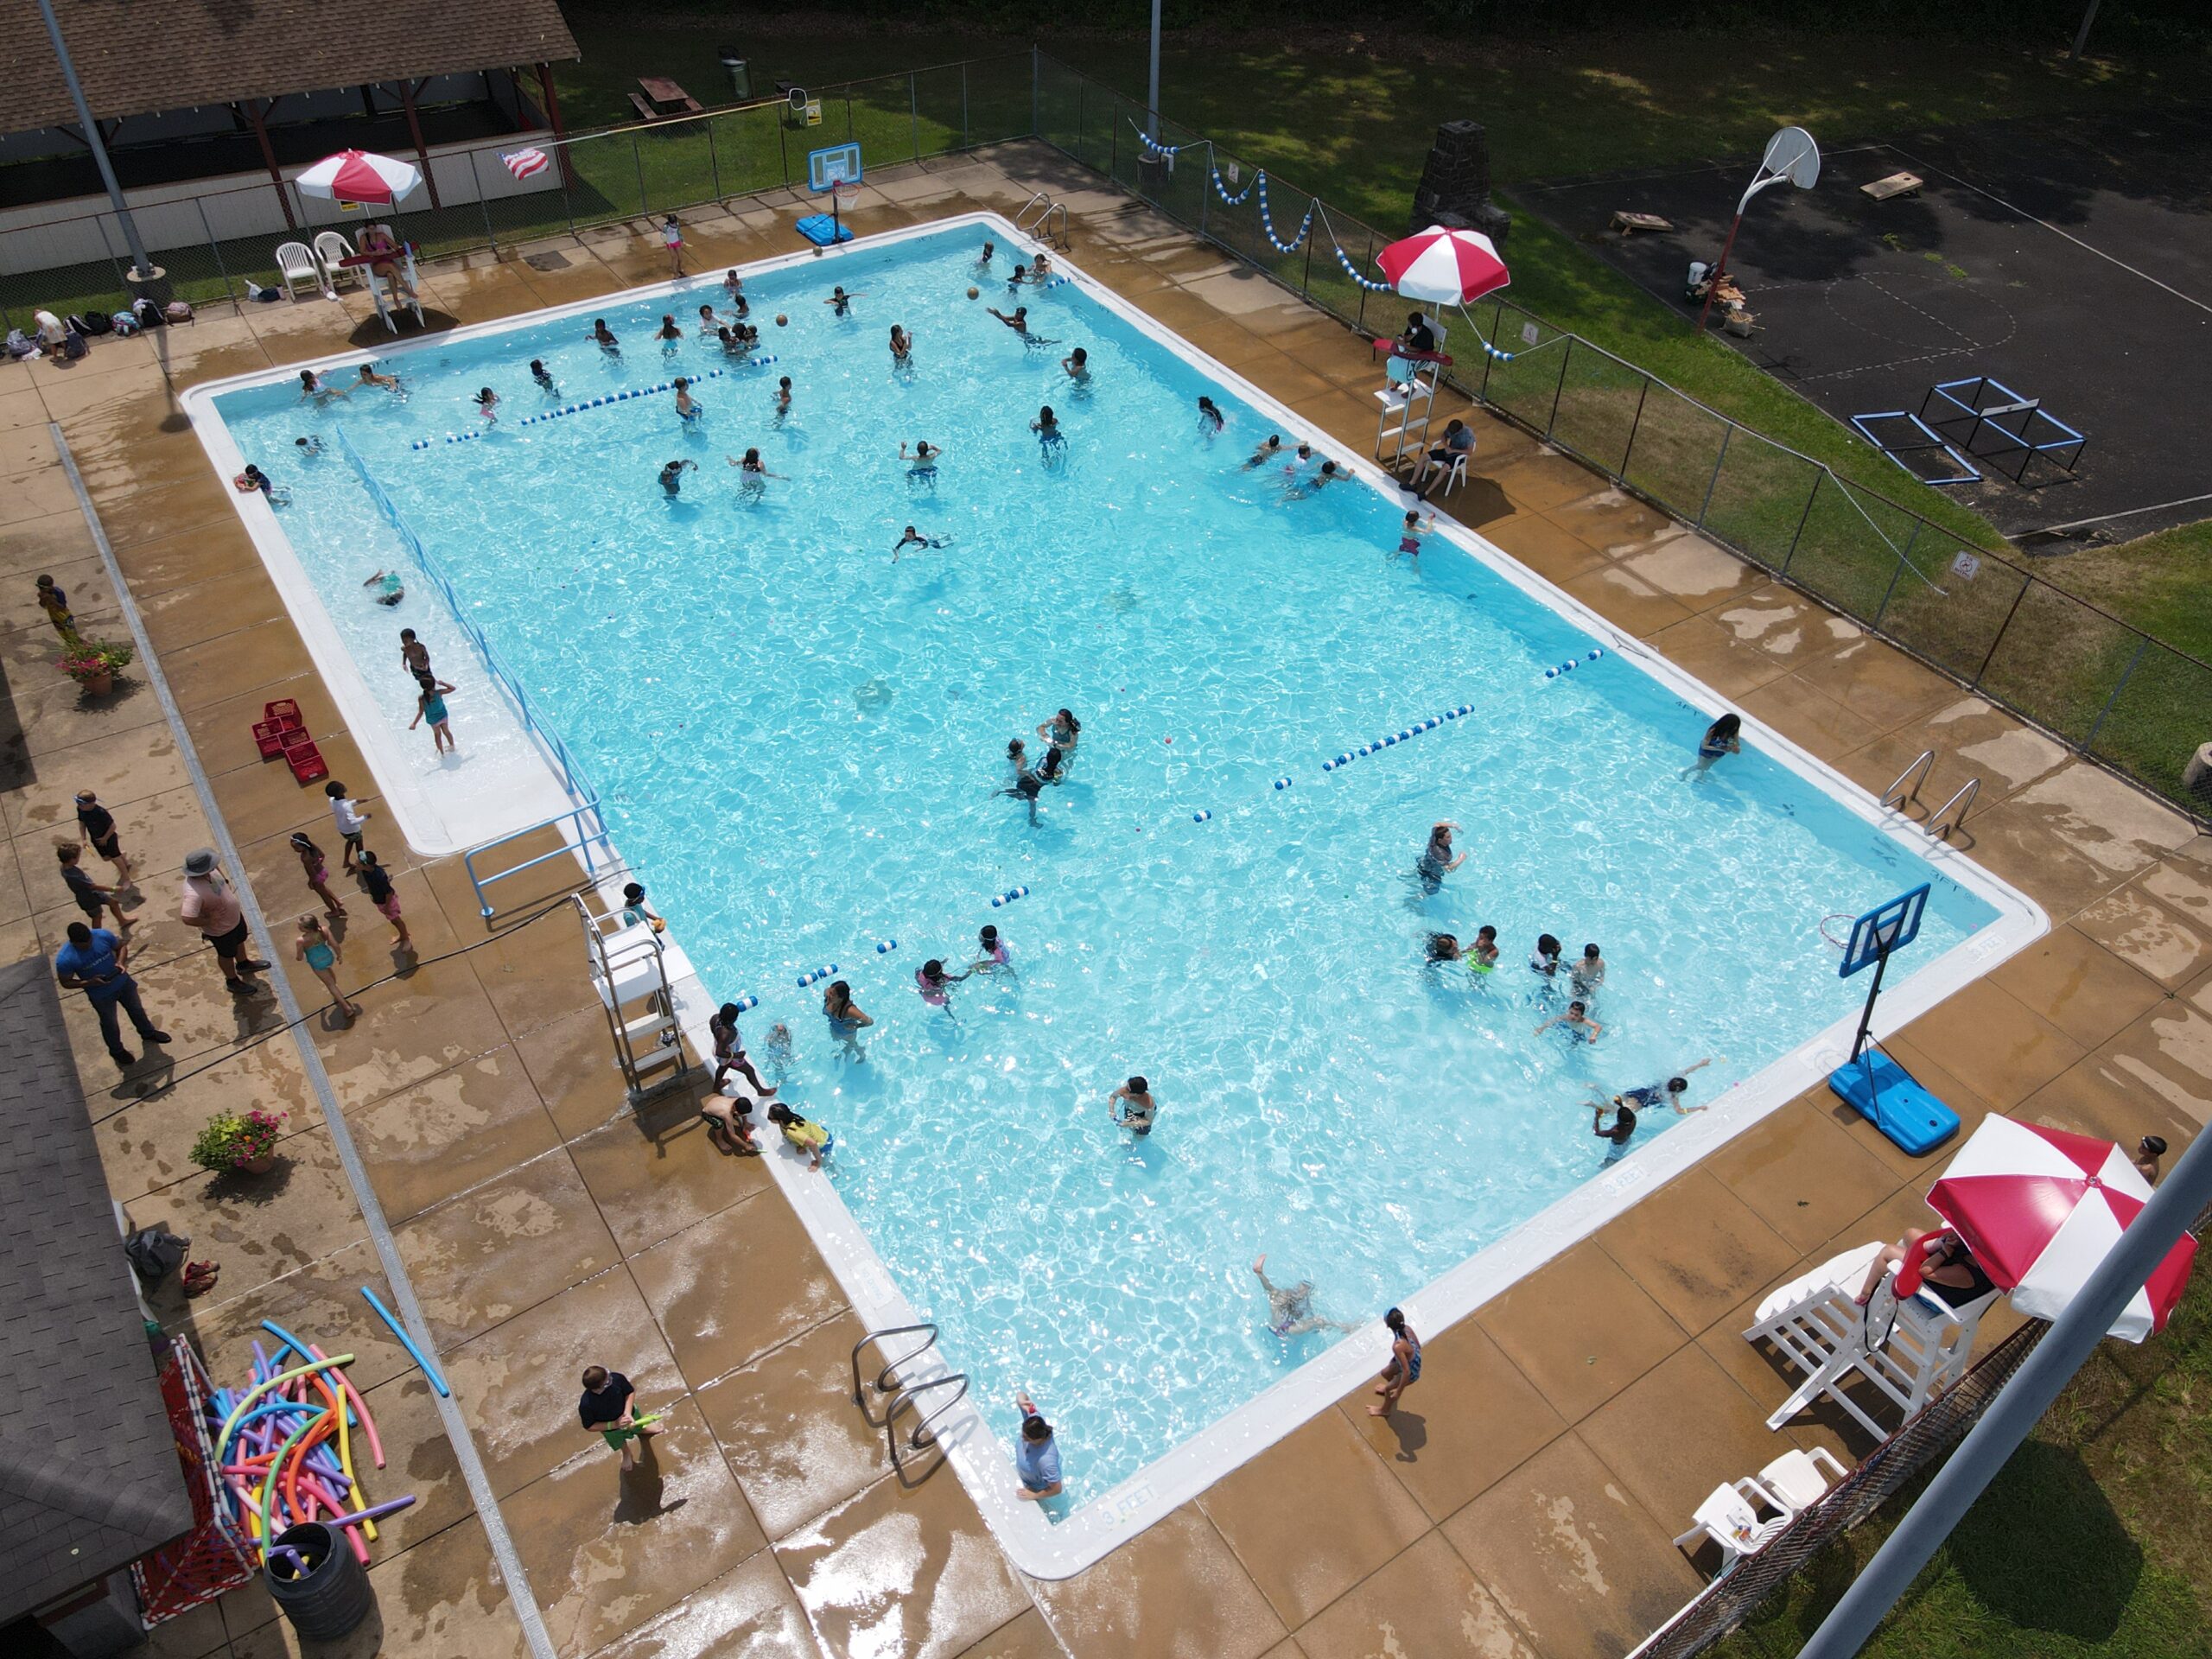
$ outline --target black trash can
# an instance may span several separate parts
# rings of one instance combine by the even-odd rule
[[[740,48],[731,46],[718,48],[718,55],[721,65],[729,77],[734,99],[741,103],[749,101],[752,96],[747,61]]]
[[[264,1575],[269,1593],[303,1639],[330,1641],[345,1637],[362,1623],[374,1603],[366,1570],[334,1529],[311,1521],[285,1529],[275,1541]],[[288,1579],[273,1558],[276,1551],[288,1548],[298,1554],[305,1570]]]

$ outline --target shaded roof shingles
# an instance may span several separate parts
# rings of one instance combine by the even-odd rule
[[[102,119],[286,94],[577,58],[580,54],[555,0],[389,0],[367,7],[334,6],[322,0],[183,0],[161,7],[121,0],[53,0],[92,114]],[[0,83],[0,133],[76,124],[75,111],[34,0],[0,0],[0,35],[17,48]]]
[[[0,1316],[8,1335],[0,1346],[0,1625],[180,1536],[192,1527],[193,1512],[116,1224],[115,1212],[66,1034],[51,968],[41,957],[0,968]]]

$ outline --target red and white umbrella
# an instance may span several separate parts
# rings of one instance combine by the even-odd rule
[[[1401,296],[1440,304],[1466,304],[1508,285],[1510,276],[1490,238],[1478,232],[1433,227],[1389,245],[1376,256],[1376,263]]]
[[[1982,1122],[1929,1194],[1928,1204],[1950,1224],[1994,1282],[2011,1292],[2013,1306],[2030,1316],[2050,1320],[2063,1311],[2152,1196],[2151,1189],[2117,1143],[1991,1116]],[[2163,1328],[2186,1287],[2196,1241],[2184,1234],[2112,1326],[2111,1334],[2135,1343]]]
[[[421,185],[422,175],[414,165],[392,158],[353,149],[323,158],[298,175],[294,181],[303,194],[341,201],[390,206],[395,205]]]

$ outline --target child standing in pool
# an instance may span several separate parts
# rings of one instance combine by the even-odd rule
[[[418,685],[418,713],[408,728],[410,731],[428,719],[433,734],[435,751],[440,753],[458,752],[448,722],[449,715],[442,694],[432,685]]]
[[[1576,996],[1592,998],[1605,982],[1606,965],[1597,943],[1586,944],[1581,958],[1570,968],[1571,989]]]
[[[1700,742],[1695,760],[1680,774],[1685,779],[1705,772],[1723,757],[1741,753],[1741,716],[1732,711],[1722,715],[1708,727]]]

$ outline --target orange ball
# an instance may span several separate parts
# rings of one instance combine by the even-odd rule
[[[779,327],[787,326],[788,319],[786,315],[779,313],[775,319],[775,324]]]
[[[974,285],[969,285],[966,291],[968,298],[972,301],[979,297],[979,289]]]

